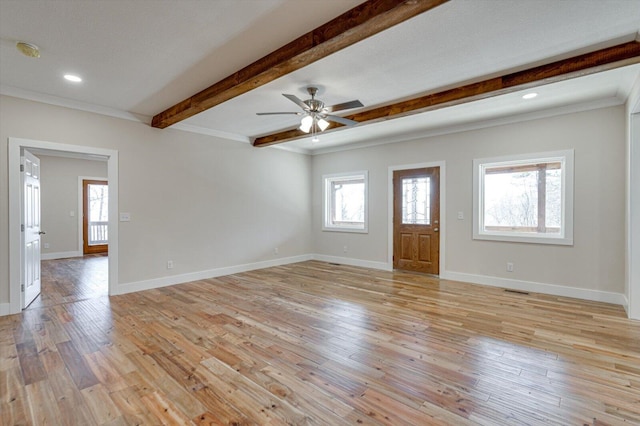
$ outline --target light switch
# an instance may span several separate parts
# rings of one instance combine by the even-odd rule
[[[459,211],[457,215],[457,219],[459,220],[463,220],[464,219],[464,215],[463,211]]]
[[[130,221],[130,213],[126,212],[121,212],[120,215],[120,221],[122,222],[126,222]]]
[[[75,211],[70,211],[70,216],[73,217],[75,216]]]

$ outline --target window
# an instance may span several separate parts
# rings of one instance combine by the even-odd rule
[[[323,230],[334,231],[359,232],[367,232],[367,195],[368,175],[367,171],[363,171],[355,173],[327,175],[323,176],[324,188],[324,207]]]
[[[474,211],[473,235],[474,239],[569,245],[573,245],[573,150],[534,154],[499,158],[474,160]]]

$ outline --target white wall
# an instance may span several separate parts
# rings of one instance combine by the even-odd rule
[[[326,256],[345,257],[388,264],[388,222],[387,175],[389,166],[440,161],[446,162],[446,216],[441,218],[445,229],[445,269],[441,274],[483,282],[485,277],[496,277],[525,285],[529,283],[532,290],[546,289],[533,284],[550,284],[564,287],[557,294],[570,294],[590,298],[621,302],[624,290],[625,120],[624,107],[620,106],[405,142],[314,156],[312,160],[313,206],[313,237],[316,253]],[[564,246],[480,241],[472,239],[472,159],[522,153],[551,151],[575,148],[575,183],[574,246]],[[346,171],[369,170],[369,234],[325,232],[321,231],[321,175]],[[514,262],[515,272],[506,272],[506,262]],[[465,220],[457,220],[458,211],[464,212]],[[343,253],[344,245],[348,246],[348,254]]]
[[[172,277],[197,279],[199,273],[241,265],[285,261],[312,253],[385,265],[388,258],[388,167],[425,162],[445,161],[446,170],[445,263],[442,273],[473,278],[491,277],[496,283],[513,282],[561,286],[581,296],[620,295],[629,291],[625,287],[625,110],[622,106],[361,149],[325,154],[310,157],[276,149],[256,149],[246,144],[169,129],[161,131],[140,123],[2,96],[0,102],[0,309],[8,300],[8,232],[7,139],[13,137],[118,150],[121,211],[131,213],[131,222],[120,222],[119,283],[127,291],[163,282]],[[574,247],[480,241],[471,239],[472,162],[474,158],[575,148],[575,187]],[[369,170],[369,234],[323,232],[321,228],[321,175],[355,170]],[[515,263],[514,273],[505,272],[506,261]],[[166,260],[174,260],[175,269],[166,270]],[[458,210],[465,213],[465,221],[456,220]]]
[[[638,77],[627,101],[625,114],[627,119],[626,133],[626,147],[627,153],[626,172],[626,237],[625,246],[626,250],[625,285],[626,307],[629,318],[640,319],[640,77]]]
[[[310,157],[276,149],[258,149],[246,144],[171,129],[159,130],[144,124],[3,96],[0,100],[0,303],[8,303],[8,196],[7,139],[12,137],[118,150],[119,163],[119,211],[131,213],[131,222],[120,222],[119,245],[119,286],[170,276],[190,277],[197,272],[289,258],[310,253]],[[174,260],[175,269],[166,270],[166,260]],[[276,246],[280,254],[273,254]]]
[[[78,247],[81,231],[79,227],[79,219],[82,215],[82,211],[78,211],[79,195],[78,176],[97,177],[107,179],[107,161],[98,161],[42,155],[36,155],[40,159],[41,181],[41,229],[47,233],[42,236],[42,259],[65,257],[69,255],[82,255],[82,247]],[[45,248],[45,244],[49,244],[49,248]],[[74,216],[70,214],[73,210]]]

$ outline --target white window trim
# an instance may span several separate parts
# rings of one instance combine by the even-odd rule
[[[573,245],[573,215],[574,193],[574,149],[558,151],[516,155],[479,159],[473,159],[473,239],[514,242],[561,245]],[[482,228],[484,208],[483,203],[484,198],[483,175],[485,168],[498,165],[518,165],[536,162],[555,162],[559,161],[563,163],[562,184],[562,222],[560,235],[546,234],[538,234],[492,231],[487,231]]]
[[[322,231],[339,232],[364,233],[368,233],[368,171],[363,171],[347,172],[343,173],[327,174],[322,176],[323,187],[322,196],[323,213],[322,222]],[[334,180],[349,179],[347,178],[359,179],[364,178],[364,225],[346,225],[348,224],[337,225],[331,224],[329,219],[331,216],[331,205],[329,201],[331,198],[331,185],[329,183]]]

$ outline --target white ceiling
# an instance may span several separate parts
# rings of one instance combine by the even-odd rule
[[[0,93],[150,122],[150,117],[205,88],[361,2],[355,0],[0,0]],[[454,0],[295,72],[180,123],[174,127],[243,141],[296,126],[297,116],[256,116],[255,112],[296,111],[297,107],[280,94],[290,93],[306,99],[305,87],[311,84],[320,86],[319,96],[327,105],[357,99],[369,108],[485,78],[524,69],[553,60],[635,39],[640,31],[640,0]],[[320,144],[312,144],[308,138],[283,144],[292,149],[321,152],[343,146],[388,141],[507,120],[623,103],[640,72],[638,65],[538,88],[539,97],[525,103],[517,93],[371,125],[363,125],[322,135]],[[18,39],[39,45],[42,55],[40,59],[25,58],[14,47]],[[85,82],[73,85],[61,78],[66,72],[81,75]]]

